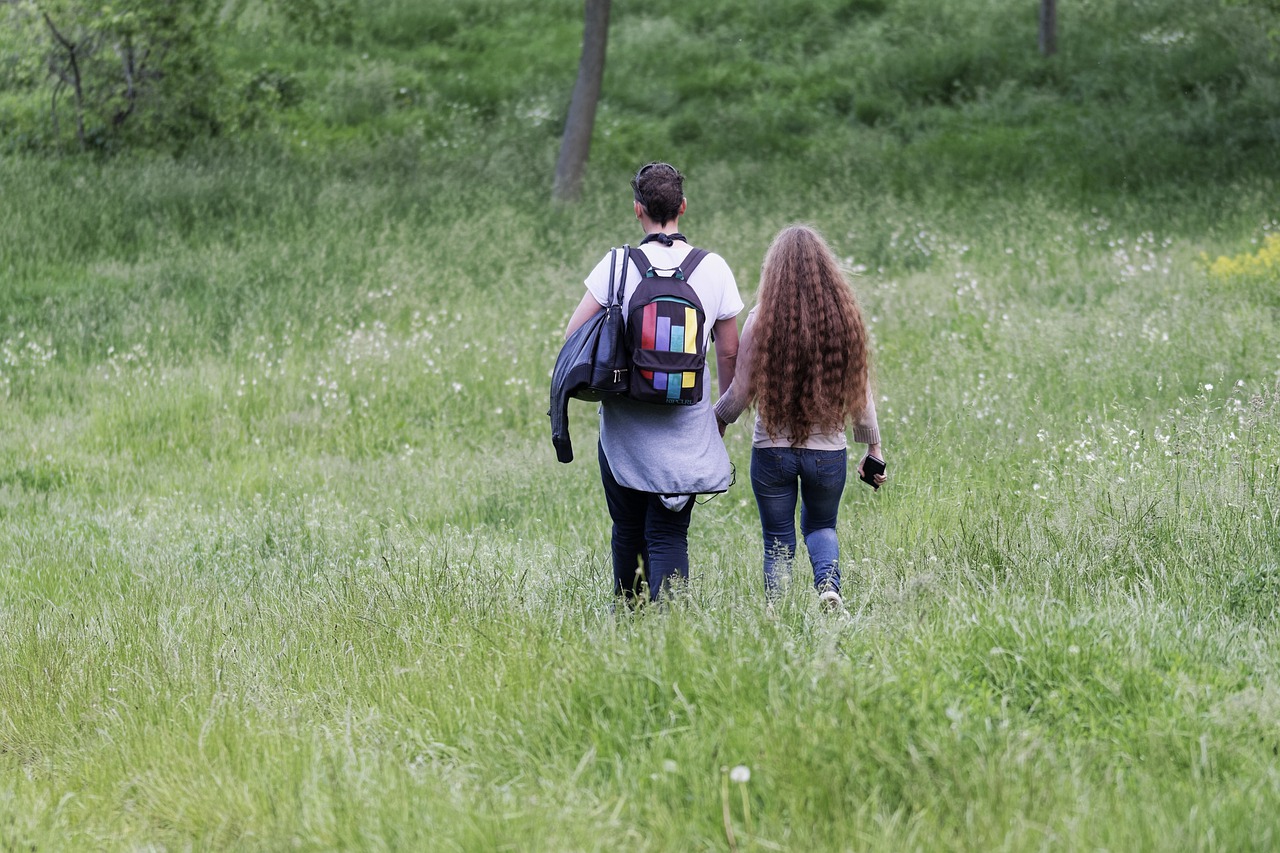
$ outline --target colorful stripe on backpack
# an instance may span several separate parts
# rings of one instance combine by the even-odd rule
[[[691,307],[685,307],[685,323],[686,333],[684,353],[697,353],[697,336],[699,332],[696,311]],[[682,384],[683,388],[694,388],[696,375],[691,371],[683,372]]]
[[[699,332],[696,312],[694,308],[686,306],[684,310],[684,325],[673,325],[670,317],[658,316],[657,303],[650,303],[643,308],[641,335],[641,347],[660,352],[697,353],[697,336]],[[641,375],[652,383],[655,390],[666,392],[668,400],[678,400],[683,388],[694,388],[696,383],[696,372],[686,371],[678,375],[646,370],[640,370]]]

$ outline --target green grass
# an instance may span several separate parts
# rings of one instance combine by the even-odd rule
[[[579,460],[553,462],[545,418],[547,373],[581,277],[602,247],[633,237],[606,193],[557,214],[549,230],[534,191],[495,182],[463,220],[409,201],[456,190],[449,178],[413,176],[391,188],[375,177],[255,160],[178,170],[162,163],[55,167],[87,179],[81,203],[60,218],[38,161],[11,161],[5,181],[30,190],[8,233],[37,231],[4,298],[0,580],[5,648],[0,669],[6,846],[471,849],[723,849],[725,808],[742,849],[1264,848],[1275,842],[1278,320],[1264,293],[1210,280],[1199,257],[1242,249],[1275,226],[1254,198],[1232,213],[1256,226],[1232,239],[1179,232],[1177,216],[1136,205],[1081,215],[1045,198],[974,195],[961,207],[852,194],[809,211],[843,256],[862,271],[855,281],[875,335],[882,430],[894,480],[878,494],[850,488],[841,522],[850,615],[828,618],[817,611],[798,566],[795,584],[772,618],[764,613],[755,514],[746,483],[748,432],[729,434],[741,482],[696,512],[688,599],[668,611],[618,619],[609,612],[607,526],[591,451],[591,407],[575,403],[572,415]],[[793,211],[766,194],[787,180],[766,164],[759,182],[712,171],[692,186],[688,231],[730,258],[748,296],[767,239]],[[750,767],[749,826],[738,784],[724,798],[725,767]],[[751,196],[788,216],[745,217],[726,200]]]
[[[1270,850],[1278,842],[1280,661],[1280,320],[1273,281],[1213,279],[1202,258],[1251,252],[1279,227],[1267,157],[1241,141],[1267,128],[1256,121],[1201,147],[1162,132],[1167,115],[1138,111],[1099,137],[1095,96],[1152,106],[1168,94],[1172,60],[1141,78],[1085,74],[1072,56],[1035,79],[1003,30],[985,43],[1018,84],[939,99],[920,81],[980,72],[936,34],[979,27],[961,15],[922,18],[922,3],[797,1],[794,33],[764,40],[773,4],[700,7],[687,23],[617,3],[610,75],[638,68],[647,33],[703,42],[719,61],[711,78],[683,68],[654,91],[611,80],[583,201],[569,208],[547,204],[563,92],[535,96],[554,64],[544,56],[523,81],[465,51],[526,44],[575,61],[570,3],[542,30],[519,3],[388,4],[362,18],[350,45],[291,45],[273,64],[303,80],[305,98],[244,135],[172,156],[135,153],[104,159],[5,155],[0,168],[0,656],[0,849],[867,850]],[[764,248],[779,227],[798,218],[821,227],[849,267],[874,336],[874,368],[890,485],[846,490],[840,522],[848,614],[819,613],[802,556],[784,599],[766,611],[745,423],[726,437],[739,483],[694,512],[690,590],[662,612],[611,613],[608,525],[595,463],[593,407],[571,404],[576,462],[555,463],[546,415],[548,374],[584,275],[609,246],[636,239],[625,180],[640,160],[680,154],[690,176],[685,234],[727,257],[749,303]],[[831,78],[781,60],[800,51],[831,69],[852,41],[880,44],[859,75],[899,77],[902,91],[880,93],[879,120],[824,90]],[[1095,3],[1096,18],[1063,21],[1118,33],[1107,56],[1130,71],[1153,23],[1137,12]],[[723,134],[688,137],[672,129],[721,95]],[[455,52],[472,75],[446,98],[427,56]],[[269,41],[247,16],[239,63],[259,68]],[[781,111],[768,86],[809,94]],[[1224,73],[1218,92],[1267,90]],[[671,90],[680,100],[670,114],[647,113]],[[1244,6],[1203,19],[1223,31]],[[428,45],[403,36],[408,21],[432,36]],[[419,87],[407,106],[384,90]],[[1102,36],[1076,48],[1096,60]]]

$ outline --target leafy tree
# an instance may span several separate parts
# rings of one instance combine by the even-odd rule
[[[111,147],[133,141],[152,143],[182,141],[217,130],[214,103],[220,80],[211,46],[218,13],[214,0],[114,0],[113,4],[86,0],[28,0],[15,4],[15,23],[26,26],[48,72],[50,116],[54,139],[62,138],[62,115],[68,104],[73,118],[75,140],[81,149]]]

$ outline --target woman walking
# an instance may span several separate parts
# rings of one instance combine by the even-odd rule
[[[770,597],[780,592],[783,568],[794,559],[796,547],[795,514],[797,502],[801,505],[801,529],[814,571],[814,585],[824,606],[842,606],[836,521],[847,472],[847,425],[852,427],[852,440],[869,446],[858,467],[859,478],[867,473],[876,489],[885,481],[881,466],[870,469],[869,456],[882,463],[879,431],[869,382],[867,334],[856,299],[830,248],[813,228],[795,224],[778,233],[763,261],[757,305],[747,316],[738,351],[736,378],[714,408],[721,425],[734,422],[749,404],[756,409],[750,477],[760,513],[764,545],[764,585]]]

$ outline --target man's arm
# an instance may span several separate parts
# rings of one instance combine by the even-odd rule
[[[735,316],[716,321],[713,328],[717,370],[718,389],[722,396],[727,391],[735,376],[739,341],[738,329]]]
[[[566,339],[593,316],[603,307],[589,290],[584,296],[570,318],[565,333]]]

